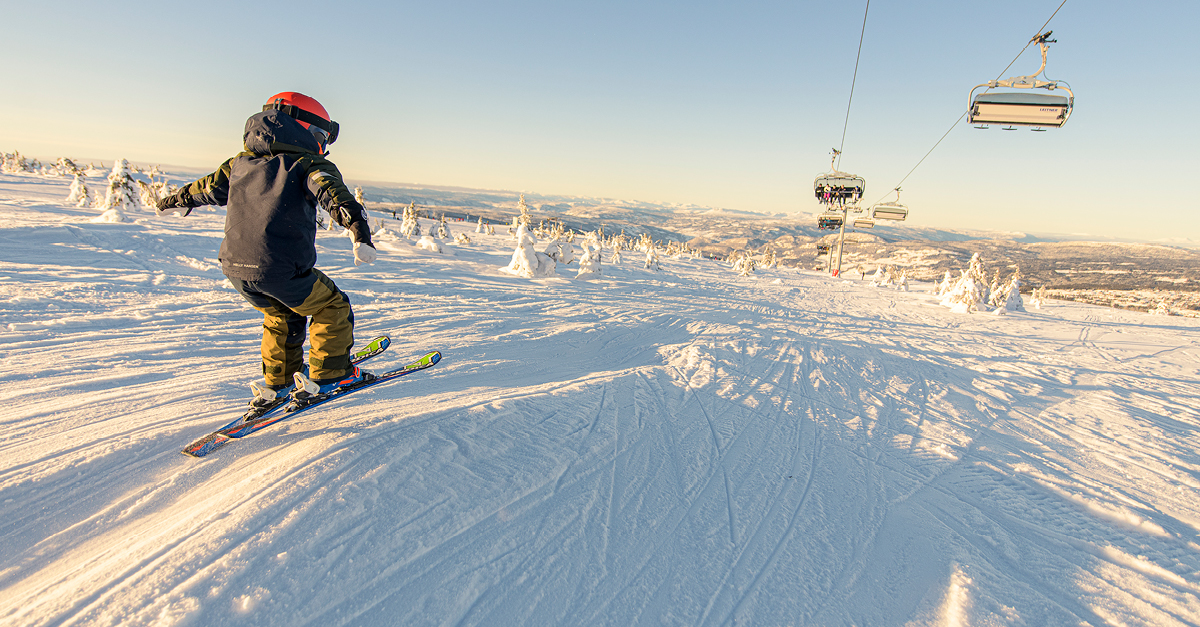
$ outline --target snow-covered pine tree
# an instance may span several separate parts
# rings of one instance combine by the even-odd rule
[[[113,168],[108,177],[108,185],[104,201],[103,208],[106,212],[113,211],[121,212],[126,209],[133,209],[137,207],[138,199],[133,188],[133,180],[129,170],[129,163],[124,159],[118,159],[114,164]]]
[[[986,272],[983,267],[983,262],[979,253],[974,253],[970,261],[968,272],[977,287],[979,295],[979,299],[978,304],[986,305],[990,294],[989,285],[987,281]]]
[[[978,310],[980,306],[986,307],[982,297],[983,286],[970,271],[962,271],[960,278],[954,285],[943,297],[941,304],[958,313],[972,313]]]
[[[953,279],[950,270],[946,270],[943,279],[936,289],[935,295],[940,297],[943,296],[951,290],[953,286]]]
[[[14,153],[3,153],[0,157],[0,172],[7,173],[21,173],[31,171],[30,165],[27,159],[18,152],[20,151],[14,151]]]
[[[657,271],[661,270],[658,252],[652,243],[646,248],[645,268]]]
[[[1005,284],[992,294],[989,304],[997,309],[997,311],[1025,311],[1024,304],[1020,291],[1021,282],[1019,268],[1017,268]]]
[[[403,216],[400,231],[403,236],[410,238],[421,235],[421,229],[417,217],[417,212],[415,208],[415,202],[410,202],[410,205],[403,210]]]
[[[896,286],[897,290],[906,292],[909,291],[909,286],[907,274],[907,269],[901,272],[899,279],[896,282]]]
[[[560,241],[560,247],[561,255],[557,260],[568,265],[575,262],[576,258],[574,249],[570,235],[574,231],[568,231],[568,238],[564,241]]]
[[[471,241],[468,235],[464,232],[458,232],[454,237],[455,243],[459,245],[465,245],[470,244]]]
[[[552,237],[547,240],[546,244],[543,249],[543,253],[555,261],[559,261],[561,256],[561,241],[556,237]]]
[[[873,275],[872,281],[872,285],[877,287],[884,284],[886,274],[883,265],[878,266],[876,271]]]
[[[483,217],[481,216],[478,221],[478,223],[475,231],[477,234],[481,234],[485,232],[485,225]]]
[[[78,173],[74,175],[70,189],[70,193],[66,200],[71,203],[75,203],[76,207],[84,207],[88,206],[90,199],[90,194],[85,181],[81,173]]]
[[[734,264],[734,270],[738,272],[739,276],[747,277],[753,275],[755,267],[752,255],[748,252],[741,254]]]
[[[361,205],[365,207],[365,200],[362,187],[357,185],[354,189],[354,197],[357,202]]]
[[[516,229],[517,245],[508,266],[502,269],[507,273],[526,278],[541,278],[556,275],[556,262],[545,254],[534,251],[534,246],[537,241],[528,225],[521,223]]]
[[[61,157],[56,162],[55,166],[56,174],[60,176],[76,176],[81,174],[82,172],[81,168],[70,159],[65,157]]]
[[[1175,313],[1166,299],[1162,299],[1154,308],[1147,311],[1150,315],[1173,316]]]
[[[890,286],[896,284],[897,276],[894,267],[888,265],[885,270],[883,279],[882,286]]]
[[[1046,299],[1046,292],[1045,285],[1032,290],[1030,297],[1030,301],[1036,310],[1041,308]]]
[[[451,238],[451,233],[447,223],[445,215],[443,213],[437,226],[436,237],[444,240]]]
[[[594,234],[589,234],[582,244],[583,249],[583,253],[579,260],[579,270],[576,278],[594,278],[602,275],[601,264],[601,246],[599,242],[599,238]]]
[[[522,193],[519,197],[518,209],[520,213],[516,218],[514,222],[514,227],[518,227],[521,225],[525,225],[531,231],[533,227],[533,218]]]

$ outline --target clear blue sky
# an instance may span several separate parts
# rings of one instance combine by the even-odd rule
[[[6,3],[0,30],[7,51],[0,108],[0,149],[40,156],[115,159],[212,168],[239,150],[243,122],[275,91],[298,90],[321,100],[344,130],[331,155],[348,179],[515,190],[693,204],[765,212],[816,211],[810,185],[841,138],[865,2],[606,2],[404,2]],[[1052,45],[1047,75],[1068,81],[1078,97],[1068,125],[1045,133],[974,130],[963,122],[903,185],[913,224],[1154,239],[1200,239],[1200,186],[1197,120],[1200,4],[1191,0],[1140,3],[1069,0],[1050,25],[1059,43]],[[894,187],[964,110],[970,88],[997,76],[1057,7],[1059,0],[1012,0],[1002,3],[872,1],[841,168],[866,177],[870,202]],[[1005,75],[1029,74],[1040,64],[1034,46]]]

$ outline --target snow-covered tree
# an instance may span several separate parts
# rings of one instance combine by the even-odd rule
[[[77,176],[83,173],[82,172],[81,168],[70,159],[65,157],[61,157],[56,161],[55,166],[56,174],[60,176]]]
[[[357,202],[361,205],[365,207],[365,199],[363,194],[363,190],[361,186],[356,186],[354,189],[354,197]]]
[[[968,273],[975,283],[979,290],[980,297],[979,304],[986,304],[989,298],[990,294],[989,284],[986,277],[986,272],[983,267],[983,262],[979,253],[974,253],[969,264]]]
[[[954,282],[950,270],[946,270],[943,279],[938,286],[936,290],[935,295],[940,297],[943,296],[952,289]]]
[[[483,217],[481,216],[478,221],[478,223],[475,232],[479,234],[485,233],[485,225]]]
[[[534,245],[538,242],[527,225],[523,223],[518,225],[516,232],[517,244],[509,265],[501,270],[508,273],[525,278],[541,278],[556,275],[556,262],[546,254],[534,251]]]
[[[993,291],[989,300],[989,305],[999,310],[1012,311],[1025,311],[1023,300],[1020,293],[1020,273],[1018,268],[1003,285],[1000,285]]]
[[[519,214],[515,219],[514,223],[514,227],[518,227],[524,225],[530,229],[533,229],[533,218],[527,205],[523,194],[520,194],[518,206]]]
[[[400,231],[402,235],[409,238],[414,237],[419,237],[421,233],[414,202],[410,202],[410,205],[404,209]]]
[[[941,304],[959,313],[972,313],[979,310],[981,306],[986,307],[983,298],[983,291],[985,287],[968,271],[963,271],[959,279],[954,285],[943,297]]]
[[[447,223],[444,213],[441,217],[436,230],[436,237],[443,239],[451,239],[451,233]]]
[[[90,194],[83,176],[79,173],[75,174],[70,188],[70,192],[66,202],[75,203],[77,207],[87,207],[90,201]]]
[[[575,254],[574,247],[570,240],[574,238],[568,238],[568,239],[560,242],[560,249],[561,253],[558,261],[568,265],[575,262],[576,258]]]
[[[1035,309],[1041,309],[1042,304],[1046,301],[1046,290],[1045,285],[1032,290],[1030,297],[1030,302]]]
[[[909,291],[909,286],[907,274],[907,270],[903,270],[899,278],[896,282],[896,286],[897,290],[906,292]]]
[[[468,235],[464,232],[458,232],[454,237],[455,243],[459,245],[465,245],[470,244],[471,241]]]
[[[658,252],[656,248],[651,244],[646,249],[646,258],[644,267],[647,269],[651,269],[656,271],[661,270]]]
[[[587,237],[582,244],[583,249],[583,253],[579,260],[579,270],[576,278],[594,278],[602,275],[601,264],[601,246],[598,238],[594,234]]]
[[[31,172],[32,168],[28,160],[17,151],[13,153],[3,153],[0,156],[0,172],[7,173],[18,173]]]
[[[959,313],[970,313],[981,310],[989,310],[988,299],[989,290],[986,276],[979,253],[975,253],[972,257],[968,269],[964,271],[951,288],[942,294],[941,304]]]
[[[621,249],[618,245],[618,247],[613,247],[612,252],[611,262],[614,264],[620,264],[622,260],[621,257]]]
[[[1175,314],[1167,300],[1163,299],[1152,309],[1148,313],[1152,315],[1171,316]]]
[[[752,255],[747,252],[737,251],[730,258],[732,261],[731,267],[735,272],[744,277],[753,275],[755,266]]]
[[[883,265],[878,266],[876,271],[873,275],[872,281],[872,285],[877,286],[883,285],[886,279],[886,275],[885,270]]]
[[[118,159],[114,164],[113,168],[108,177],[108,186],[102,208],[106,211],[115,211],[120,212],[126,209],[133,209],[137,207],[139,201],[133,187],[133,182],[128,163],[125,159]]]

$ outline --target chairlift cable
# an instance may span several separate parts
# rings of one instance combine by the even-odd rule
[[[895,187],[900,187],[907,179],[959,124],[970,111],[964,111],[936,143],[901,180]],[[1030,39],[1014,59],[998,75],[996,80],[1002,79],[1011,67],[1037,38],[1036,36]],[[1045,29],[1065,4],[1067,0],[1063,0],[1045,23],[1037,31],[1039,36]],[[875,202],[877,204],[892,193],[889,192]]]
[[[865,35],[865,30],[870,0],[867,0],[859,43],[858,48],[852,82],[843,131],[841,143],[838,150],[838,154],[835,169],[840,167],[840,159],[847,132],[850,113],[853,97],[862,46]]]

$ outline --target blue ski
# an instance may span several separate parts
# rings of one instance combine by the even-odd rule
[[[229,437],[242,437],[276,422],[284,416],[284,412],[289,411],[289,395],[265,407],[255,407],[215,431],[184,447],[180,452],[198,458],[207,454],[229,441]],[[359,364],[387,350],[392,341],[385,334],[369,342],[350,358],[350,363]],[[334,392],[341,393],[341,388]],[[373,379],[370,383],[377,382]]]

